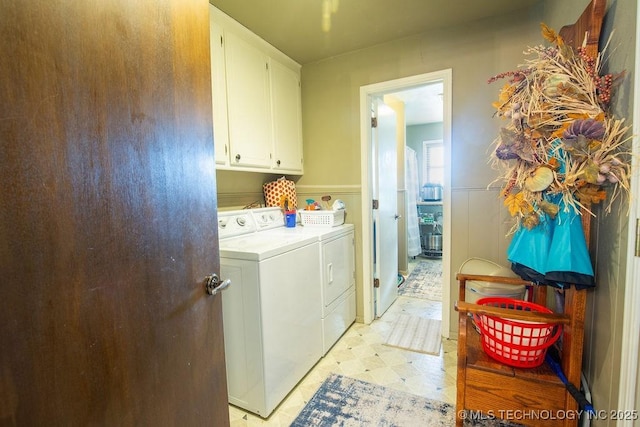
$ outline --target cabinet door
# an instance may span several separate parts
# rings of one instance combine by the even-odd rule
[[[210,52],[211,58],[212,92],[213,126],[216,165],[229,165],[228,145],[229,143],[227,109],[226,78],[223,38],[223,30],[221,26],[213,21],[213,14],[210,14]]]
[[[354,234],[352,232],[341,237],[325,242],[323,246],[323,261],[324,263],[323,282],[324,309],[332,303],[341,295],[353,284],[355,279],[354,268]]]
[[[269,168],[271,163],[272,137],[269,74],[269,59],[265,54],[245,40],[233,33],[226,31],[225,36],[226,43],[225,50],[230,153],[230,166]]]
[[[301,94],[299,73],[272,59],[271,66],[272,109],[274,132],[274,156],[272,165],[273,169],[285,169],[289,171],[295,171],[302,172],[303,165],[301,115]]]

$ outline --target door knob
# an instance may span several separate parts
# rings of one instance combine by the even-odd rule
[[[214,273],[206,277],[205,286],[206,292],[210,295],[215,295],[225,289],[231,285],[231,279],[227,279],[222,282],[220,282],[219,276],[215,273]]]

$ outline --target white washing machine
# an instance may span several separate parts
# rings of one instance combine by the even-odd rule
[[[315,237],[304,235],[282,235],[277,238],[268,233],[258,232],[258,225],[250,211],[234,211],[218,213],[220,245],[221,277],[232,280],[232,284],[222,295],[224,332],[229,402],[266,418],[322,356],[322,309],[320,283],[319,248]]]
[[[271,235],[298,236],[298,235],[311,236],[317,239],[319,248],[319,257],[322,298],[322,319],[323,357],[355,320],[356,314],[354,224],[345,224],[333,227],[313,226],[298,226],[291,228],[283,227],[284,219],[282,212],[279,208],[260,208],[252,211],[259,229]]]

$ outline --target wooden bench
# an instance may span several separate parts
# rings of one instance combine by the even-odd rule
[[[457,386],[456,412],[457,416],[456,425],[462,426],[463,419],[461,411],[466,409],[468,416],[482,414],[533,426],[541,425],[537,416],[556,419],[544,419],[544,426],[575,426],[577,420],[559,416],[568,413],[577,417],[578,405],[559,378],[546,363],[536,368],[516,368],[508,366],[489,357],[482,348],[479,335],[469,314],[485,314],[526,321],[559,324],[564,328],[560,353],[563,372],[572,383],[579,387],[581,374],[586,291],[571,288],[564,291],[565,296],[564,313],[538,313],[529,311],[513,310],[478,305],[464,301],[467,281],[495,282],[517,285],[525,285],[534,290],[534,302],[546,306],[546,288],[518,279],[504,277],[458,274],[459,288],[459,299],[455,307],[459,314]]]

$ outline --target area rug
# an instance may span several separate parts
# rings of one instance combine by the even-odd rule
[[[447,403],[434,400],[336,374],[330,374],[293,422],[290,427],[332,427],[336,426],[347,427],[426,427],[444,426],[449,427],[455,425],[455,406]],[[471,421],[466,419],[463,426],[486,427],[514,427],[514,425],[497,420]]]
[[[325,381],[293,422],[290,427],[329,426],[357,427],[370,426],[393,426],[402,427],[431,426],[450,426],[454,425],[455,408],[449,404],[428,399],[419,396],[335,374],[331,374]]]
[[[436,319],[431,319],[404,314],[400,314],[395,321],[391,330],[384,344],[391,346],[428,354],[439,355],[441,346],[441,321]]]
[[[424,260],[417,264],[413,271],[409,275],[405,281],[398,287],[398,294],[410,297],[440,301],[442,300],[442,260]]]

